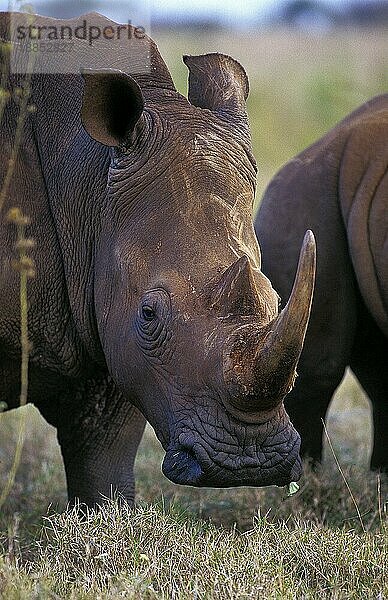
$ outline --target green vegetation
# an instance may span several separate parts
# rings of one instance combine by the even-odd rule
[[[361,514],[362,526],[353,501],[326,444],[324,465],[314,473],[307,464],[298,494],[286,500],[284,490],[247,488],[223,490],[186,488],[169,483],[159,471],[163,452],[151,429],[147,429],[136,462],[138,508],[131,510],[110,502],[102,512],[82,517],[73,512],[58,513],[66,508],[66,494],[63,468],[54,430],[45,423],[34,408],[25,406],[27,428],[21,463],[14,486],[0,514],[0,599],[56,598],[91,599],[122,598],[277,598],[388,598],[388,498],[387,481],[367,470],[371,439],[369,402],[352,377],[347,376],[332,404],[327,429]],[[179,54],[221,50],[241,60],[252,80],[249,107],[255,151],[260,170],[259,194],[279,166],[320,135],[351,110],[375,94],[387,91],[386,61],[388,42],[385,32],[308,37],[282,32],[191,37],[153,33],[181,91],[185,91],[187,74]],[[0,414],[0,491],[4,486],[13,461],[19,421],[15,413]]]

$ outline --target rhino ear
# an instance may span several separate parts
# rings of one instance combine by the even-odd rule
[[[84,128],[93,139],[107,146],[118,146],[129,143],[136,126],[142,118],[144,105],[144,100],[140,87],[133,78],[121,71],[113,70],[102,72],[83,69],[82,73],[85,83],[81,114],[81,118]]]
[[[189,69],[189,81],[188,98],[192,105],[202,108],[207,108],[213,111],[245,112],[245,104],[249,91],[249,85],[248,78],[244,69],[238,62],[229,56],[217,53],[195,56],[183,56],[183,61]]]

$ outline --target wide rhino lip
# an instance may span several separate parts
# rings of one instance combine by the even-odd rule
[[[206,428],[198,424],[195,428],[195,420],[190,419],[190,427],[186,428],[180,424],[168,445],[162,467],[163,474],[174,483],[191,486],[222,488],[244,486],[262,487],[272,485],[283,486],[300,479],[302,471],[301,460],[299,455],[300,445],[300,437],[283,411],[282,422],[266,423],[256,426],[239,423],[241,443],[236,444],[234,439],[229,443],[206,434]],[[230,426],[237,425],[233,420],[229,419]]]

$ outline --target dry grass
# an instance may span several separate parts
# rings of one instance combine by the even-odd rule
[[[387,591],[388,538],[386,528],[374,534],[359,534],[353,530],[325,528],[321,525],[299,519],[291,519],[275,524],[258,513],[249,528],[244,534],[235,529],[225,529],[190,517],[175,508],[168,510],[156,505],[138,506],[134,511],[110,501],[100,512],[91,512],[86,518],[75,511],[49,517],[46,521],[41,540],[35,543],[33,556],[24,560],[22,565],[9,554],[0,564],[0,592],[6,599],[21,598],[194,598],[384,598]]]
[[[312,597],[329,598],[376,598],[387,593],[386,568],[388,561],[387,533],[362,536],[352,531],[326,529],[319,525],[293,520],[275,525],[260,515],[256,516],[249,531],[225,530],[200,521],[194,521],[176,510],[167,512],[158,506],[138,507],[134,510],[119,507],[112,501],[99,513],[92,512],[86,519],[74,511],[47,519],[43,540],[39,543],[34,560],[17,571],[12,565],[3,565],[3,595],[9,599],[22,597],[114,598],[283,598],[288,599]]]

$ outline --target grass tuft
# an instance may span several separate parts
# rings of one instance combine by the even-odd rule
[[[166,511],[161,505],[137,506],[134,510],[121,505],[116,501],[109,501],[100,512],[91,511],[85,516],[74,510],[48,517],[42,530],[40,541],[35,543],[34,556],[21,567],[3,559],[0,589],[7,598],[23,598],[39,589],[40,597],[46,597],[93,598],[235,598],[250,597],[273,598],[320,597],[377,597],[387,593],[388,534],[386,530],[373,535],[342,529],[329,529],[321,525],[293,518],[274,524],[258,513],[248,531],[241,533],[235,528],[228,530],[200,520],[189,519],[173,507]],[[14,591],[15,575],[18,583],[18,596]]]

